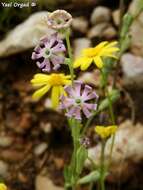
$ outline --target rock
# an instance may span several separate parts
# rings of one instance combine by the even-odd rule
[[[108,40],[114,39],[117,35],[117,31],[116,30],[113,26],[110,26],[104,30],[102,34],[104,38],[106,38]]]
[[[93,85],[97,87],[100,85],[100,71],[96,69],[96,70],[91,71],[93,72],[83,72],[82,75],[77,79],[85,83]]]
[[[140,163],[141,165],[143,158],[143,148],[142,150],[143,142],[143,128],[142,124],[139,123],[134,126],[130,120],[127,120],[120,125],[118,130],[116,134],[114,147],[113,150],[111,166],[110,166],[109,170],[110,176],[109,174],[108,180],[115,182],[118,180],[122,180],[123,181],[130,177],[133,173],[134,175],[135,170]],[[93,159],[96,164],[99,164],[100,160],[101,145],[99,143],[96,147],[90,148],[88,152],[88,156],[92,159]],[[105,160],[108,164],[109,160],[109,155],[111,147],[111,137],[107,142],[105,150]],[[90,167],[90,163],[88,160],[86,163],[86,167]]]
[[[0,161],[0,176],[4,178],[6,178],[8,175],[8,164],[5,162],[1,160]]]
[[[138,55],[143,56],[143,11],[134,21],[130,29],[131,41],[131,50],[134,54]],[[134,0],[131,5],[130,8],[130,12],[134,15],[136,11],[137,3],[136,5],[137,1],[137,0],[136,1]]]
[[[136,88],[142,89],[143,87],[143,58],[129,53],[127,53],[123,55],[121,59],[121,63],[124,76],[123,81],[124,85],[129,88],[134,88],[138,89]]]
[[[41,143],[35,147],[34,152],[35,155],[39,156],[45,152],[48,147],[48,144],[43,142],[44,143]]]
[[[103,22],[104,23],[100,23],[92,27],[89,31],[87,35],[88,38],[93,38],[97,37],[101,38],[103,35],[103,31],[105,31],[105,29],[106,29],[110,26],[109,23]]]
[[[97,6],[99,7],[96,7],[93,11],[91,15],[91,19],[90,19],[92,24],[95,25],[99,23],[105,22],[109,22],[111,18],[111,10],[109,8],[101,6]]]
[[[86,33],[88,28],[88,22],[85,17],[77,17],[73,19],[72,25],[73,29],[82,33]]]
[[[9,136],[5,136],[1,135],[0,138],[0,147],[1,147],[5,148],[10,146],[13,142],[15,140],[13,138]]]
[[[64,190],[64,188],[56,186],[57,185],[54,185],[52,181],[46,176],[38,175],[36,178],[35,184],[36,190]]]
[[[112,12],[112,17],[115,25],[118,26],[120,25],[120,10],[118,9]]]
[[[32,15],[25,21],[17,26],[7,35],[5,39],[3,39],[0,43],[0,57],[4,57],[21,52],[33,47],[36,46],[42,36],[53,33],[53,30],[52,30],[47,27],[46,20],[48,13],[49,12],[43,11],[41,12],[39,12]]]
[[[75,39],[74,42],[74,57],[76,58],[80,56],[81,54],[81,50],[85,48],[87,48],[91,46],[91,41],[87,38],[77,38],[79,39]]]
[[[40,125],[40,127],[44,132],[48,134],[52,132],[52,126],[50,122],[44,123],[43,121]]]

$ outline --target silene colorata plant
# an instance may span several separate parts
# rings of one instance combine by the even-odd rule
[[[71,133],[73,144],[73,150],[71,160],[68,166],[65,166],[64,172],[65,186],[64,184],[65,189],[69,189],[76,190],[79,186],[89,183],[89,189],[92,189],[93,183],[97,183],[100,190],[105,190],[105,179],[108,175],[108,170],[112,160],[112,154],[117,127],[114,114],[113,104],[119,97],[119,91],[112,85],[109,86],[109,77],[116,65],[120,50],[118,42],[114,41],[113,42],[103,41],[94,47],[83,49],[79,58],[74,59],[70,41],[70,28],[72,21],[72,16],[64,10],[56,10],[48,15],[47,21],[47,25],[55,31],[52,35],[43,37],[35,48],[32,54],[32,59],[35,60],[37,65],[42,72],[35,74],[31,82],[36,89],[33,95],[33,99],[39,99],[47,93],[50,95],[51,103],[51,108],[61,110],[67,119]],[[94,132],[98,135],[101,142],[101,154],[99,163],[95,163],[95,161],[88,157],[88,148],[90,145],[90,140],[87,136],[87,132],[90,125],[95,116],[97,116],[104,111],[109,111],[110,118],[106,126],[98,123],[95,127]],[[91,66],[100,71],[100,87],[101,88],[95,90],[95,86],[83,83],[83,82],[77,79],[77,70],[85,71]],[[109,138],[111,138],[111,145],[110,156],[108,162],[105,162],[105,150],[106,144]],[[90,161],[92,166],[90,171],[87,175],[83,176],[83,170],[86,160]],[[69,74],[61,73],[59,69],[66,65],[69,71]],[[61,32],[65,39],[66,44],[60,37]],[[95,92],[98,90],[99,93]]]

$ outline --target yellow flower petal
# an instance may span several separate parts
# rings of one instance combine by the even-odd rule
[[[41,73],[34,75],[34,77],[31,81],[32,85],[35,86],[41,86],[47,84],[50,77],[51,76],[44,74],[39,74]]]
[[[88,69],[88,68],[91,64],[93,59],[91,58],[84,58],[83,62],[81,64],[81,70],[84,71]]]
[[[100,69],[103,67],[103,63],[102,59],[98,56],[97,55],[94,59],[94,61],[97,67]]]
[[[100,52],[100,49],[101,51],[103,47],[104,48],[108,43],[108,41],[104,41],[100,43],[95,47],[93,48],[95,52],[96,53]]]
[[[102,126],[97,126],[95,127],[95,131],[100,137],[104,139],[109,137],[114,134],[115,134],[115,133],[117,130],[117,126],[115,125],[111,125],[113,126],[106,126],[108,127]]]
[[[47,85],[35,91],[32,97],[34,98],[32,99],[37,99],[42,97],[44,94],[48,92],[51,86],[49,85]]]
[[[78,68],[82,63],[84,59],[83,57],[79,57],[81,58],[77,58],[73,64],[74,69],[75,68]]]
[[[52,91],[51,97],[52,105],[53,108],[57,108],[57,107],[59,104],[60,88],[59,86],[53,86]]]
[[[7,188],[5,184],[4,183],[0,183],[0,190],[7,190]]]

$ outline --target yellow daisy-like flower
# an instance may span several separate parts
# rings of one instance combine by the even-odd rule
[[[82,71],[86,70],[92,63],[93,61],[100,70],[103,66],[103,62],[102,58],[105,57],[109,57],[117,59],[117,56],[114,54],[116,53],[120,50],[119,49],[117,46],[117,42],[109,42],[105,41],[103,42],[102,42],[95,47],[93,48],[87,48],[82,50],[81,55],[82,53],[81,57],[77,58],[74,63],[74,68],[76,68],[80,67]]]
[[[34,92],[33,97],[35,99],[41,98],[44,95],[50,90],[51,90],[51,97],[52,107],[55,108],[59,105],[59,98],[64,92],[64,85],[72,84],[71,83],[71,77],[70,75],[58,74],[54,73],[49,75],[48,74],[44,74],[38,73],[40,74],[35,74],[33,79],[31,81],[32,85],[38,88],[40,88]]]
[[[7,190],[7,186],[3,183],[0,183],[0,190]]]
[[[115,134],[115,133],[117,130],[117,126],[115,125],[111,125],[113,126],[106,126],[108,127],[102,126],[96,126],[95,128],[95,132],[103,139],[105,139],[109,137],[114,134]]]

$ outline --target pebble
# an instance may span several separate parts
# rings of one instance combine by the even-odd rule
[[[47,176],[38,175],[36,178],[35,184],[36,190],[64,190],[64,188],[56,186],[57,185],[54,185],[52,181],[51,182],[51,178],[50,180]]]
[[[111,19],[111,10],[108,8],[103,6],[99,6],[95,8],[92,13],[91,18],[92,19],[90,19],[92,24],[95,25],[99,23],[105,22],[109,22]]]
[[[8,174],[8,164],[5,162],[1,160],[0,161],[0,176],[4,178],[6,178]]]
[[[1,147],[5,148],[10,146],[12,144],[13,140],[13,138],[9,136],[0,136],[0,147]]]
[[[82,33],[86,33],[88,28],[88,22],[85,17],[77,17],[73,19],[72,25],[73,29]]]
[[[103,31],[109,27],[110,26],[109,23],[103,22],[101,23],[100,23],[92,27],[89,31],[87,35],[87,37],[91,39],[91,38],[95,38],[96,37],[101,38],[103,35]]]
[[[48,148],[48,144],[43,142],[43,143],[40,144],[35,147],[34,152],[35,155],[39,156],[44,153],[47,148]]]
[[[116,30],[113,26],[110,26],[104,30],[103,33],[103,37],[104,37],[108,40],[114,39],[117,35],[117,31]]]
[[[121,64],[124,76],[123,81],[124,85],[128,87],[134,88],[138,89],[136,88],[142,89],[143,87],[143,58],[139,56],[136,56],[130,53],[127,53],[123,55],[121,59]]]
[[[120,25],[120,10],[118,9],[112,12],[112,18],[115,25],[118,26]]]

